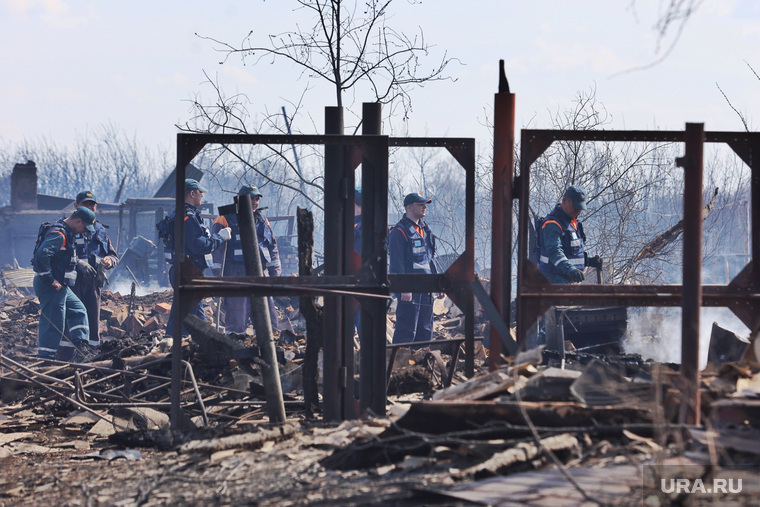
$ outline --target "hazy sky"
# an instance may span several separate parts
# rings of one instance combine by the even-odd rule
[[[760,110],[760,82],[747,65],[760,71],[760,3],[755,0],[705,0],[684,29],[674,50],[659,64],[643,70],[632,70],[658,60],[656,22],[660,0],[474,0],[426,0],[418,5],[398,0],[392,4],[390,24],[412,34],[419,25],[439,56],[443,51],[462,62],[449,67],[456,82],[433,83],[412,94],[414,110],[408,126],[410,135],[474,137],[485,143],[490,133],[483,125],[496,93],[498,60],[504,58],[512,91],[516,94],[518,127],[549,128],[551,113],[568,108],[577,94],[595,89],[598,102],[604,105],[614,121],[606,128],[653,129],[682,129],[685,122],[704,122],[707,130],[742,130],[742,125],[715,85],[719,84],[737,109],[747,114],[752,129]],[[222,66],[212,44],[197,37],[197,33],[237,44],[251,30],[255,40],[264,41],[268,35],[312,23],[290,0],[206,1],[191,0],[131,1],[0,0],[0,33],[2,48],[0,143],[43,137],[65,145],[102,124],[113,124],[149,146],[175,147],[176,123],[189,119],[189,98],[210,90],[202,85],[204,71],[217,78],[227,94],[245,93],[251,101],[250,112],[274,111],[299,97],[305,83],[291,64],[244,65],[234,56]],[[302,116],[296,120],[304,131],[311,120],[321,129],[324,105],[333,105],[329,87],[315,81],[302,100],[312,119]],[[662,44],[669,47],[675,28]],[[359,103],[370,97],[355,97]]]

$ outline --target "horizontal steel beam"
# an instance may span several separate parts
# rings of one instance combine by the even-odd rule
[[[652,142],[684,142],[685,136],[685,131],[661,131],[619,130],[613,131],[595,130],[558,130],[522,129],[522,135],[530,138],[557,141],[629,141]],[[716,143],[741,143],[748,142],[748,132],[705,132],[705,142]]]

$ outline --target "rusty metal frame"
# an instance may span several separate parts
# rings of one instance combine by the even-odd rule
[[[327,149],[340,149],[336,167],[326,168],[326,202],[330,194],[337,199],[329,213],[341,223],[349,224],[346,210],[353,204],[353,170],[360,159],[367,164],[362,172],[363,188],[371,189],[372,213],[376,218],[366,241],[372,248],[363,248],[361,270],[351,273],[350,267],[338,258],[325,277],[226,277],[204,278],[178,262],[175,267],[175,293],[177,314],[172,351],[172,377],[171,422],[177,428],[182,420],[179,399],[181,380],[181,320],[202,297],[258,295],[264,296],[314,294],[334,295],[325,300],[337,300],[336,318],[326,323],[326,336],[336,336],[336,343],[330,345],[330,358],[325,348],[325,381],[323,393],[326,419],[345,419],[357,416],[356,400],[353,394],[353,348],[343,343],[350,323],[344,296],[360,297],[364,300],[380,297],[385,299],[392,285],[394,291],[439,291],[447,294],[464,312],[466,333],[465,348],[467,374],[473,375],[474,351],[474,301],[471,286],[474,277],[475,139],[427,138],[391,138],[379,135],[346,136],[341,135],[257,135],[233,134],[177,134],[177,170],[175,207],[180,210],[184,205],[185,168],[207,144],[273,144],[324,145]],[[447,148],[466,171],[466,227],[465,250],[445,273],[433,275],[387,275],[387,253],[384,247],[387,231],[387,170],[389,146],[438,146]],[[361,405],[381,414],[385,413],[385,331],[381,339],[373,337],[372,371],[362,373],[363,384],[373,387],[362,391],[363,397]],[[341,227],[339,232],[333,231],[337,249],[348,257],[352,227]],[[176,259],[184,257],[184,228],[178,220],[175,224],[175,245]],[[327,223],[328,211],[326,207],[325,218]]]
[[[519,197],[517,304],[517,327],[518,341],[524,349],[528,327],[538,319],[543,312],[556,305],[619,306],[682,306],[684,323],[699,325],[699,306],[726,306],[744,322],[754,335],[760,328],[760,204],[760,146],[760,133],[734,132],[703,132],[701,124],[686,124],[686,131],[595,131],[521,130],[521,145],[520,174],[515,184],[515,191]],[[686,144],[686,156],[678,159],[679,165],[685,166],[684,213],[684,285],[643,285],[639,286],[587,285],[551,285],[528,258],[530,167],[554,141],[670,142]],[[751,261],[728,285],[701,285],[700,280],[702,223],[701,219],[702,195],[702,146],[703,142],[714,143],[726,143],[751,169],[752,234],[751,243]],[[698,392],[693,381],[698,378],[698,326],[696,337],[692,336],[681,348],[689,351],[689,364],[682,364],[682,372],[693,389],[690,398],[698,407]],[[688,241],[699,247],[687,249]],[[693,299],[697,306],[688,304]],[[683,339],[687,338],[685,329]],[[699,165],[698,171],[693,167]]]

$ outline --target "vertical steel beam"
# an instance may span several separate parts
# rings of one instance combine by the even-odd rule
[[[343,402],[347,380],[345,371],[341,370],[341,361],[343,338],[343,316],[339,298],[331,296],[324,298],[324,323],[325,329],[323,349],[323,403],[325,420],[341,420]],[[325,150],[325,189],[324,193],[325,219],[325,275],[341,275],[344,269],[342,253],[344,249],[341,227],[344,222],[344,210],[342,204],[345,200],[345,188],[340,191],[343,178],[343,147],[339,145],[326,145]],[[343,135],[343,111],[341,107],[325,107],[325,134]]]
[[[178,218],[184,216],[185,169],[193,157],[188,154],[182,137],[178,135],[177,142],[177,160],[175,184],[175,235],[173,281],[175,310],[172,333],[173,338],[172,349],[172,369],[170,422],[173,429],[179,429],[183,420],[180,405],[182,366],[181,362],[182,342],[182,323],[189,310],[180,286],[182,260],[184,260],[184,221]]]
[[[468,254],[466,268],[470,283],[474,282],[475,264],[475,180],[476,176],[475,161],[475,147],[473,143],[467,151],[468,166],[466,173],[466,185],[465,218],[466,222],[465,235],[465,247]],[[475,336],[474,301],[474,293],[470,290],[464,290],[459,299],[463,304],[461,309],[465,316],[465,375],[469,378],[474,377]],[[511,237],[511,212],[508,219],[510,223],[508,237]],[[511,305],[507,304],[507,311]],[[514,128],[511,132],[514,136]]]
[[[499,89],[494,98],[494,154],[492,214],[491,298],[505,322],[510,323],[511,286],[511,270],[512,192],[514,157],[514,142],[515,96],[509,92],[509,88],[504,69],[504,60],[499,61]],[[501,361],[501,340],[495,328],[491,325],[490,337],[489,370],[495,370]]]
[[[358,418],[358,401],[355,391],[355,368],[354,317],[355,311],[353,297],[338,297],[338,303],[341,308],[342,319],[340,323],[340,358],[341,378],[345,379],[341,413],[342,420]],[[342,197],[340,201],[342,222],[338,232],[341,236],[342,251],[340,251],[342,268],[338,274],[345,275],[352,272],[351,258],[355,255],[353,237],[354,214],[353,203],[354,199],[355,177],[354,167],[350,162],[350,154],[352,150],[349,146],[344,145],[340,147],[342,156],[340,190]]]
[[[678,159],[677,164],[685,169],[684,200],[683,267],[682,325],[681,358],[682,397],[679,418],[681,423],[698,425],[700,420],[700,395],[699,346],[700,312],[702,301],[702,275],[701,270],[702,250],[703,164],[703,152],[705,137],[704,124],[687,123],[685,131],[685,156]]]
[[[362,226],[361,237],[362,278],[378,286],[387,285],[387,254],[386,250],[388,191],[388,145],[381,149],[373,147],[363,153],[362,166]],[[364,410],[368,408],[378,415],[384,416],[386,408],[386,312],[385,301],[366,297],[361,303],[360,322],[361,353],[360,358],[361,379],[360,408]],[[381,135],[382,107],[380,103],[363,103],[362,135]]]

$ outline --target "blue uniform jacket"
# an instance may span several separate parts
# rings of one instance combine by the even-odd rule
[[[557,204],[550,214],[546,216],[541,226],[540,237],[540,253],[538,269],[548,275],[566,277],[573,269],[584,270],[585,266],[584,250],[585,246],[585,236],[581,222],[573,219],[562,210]]]
[[[388,238],[389,260],[389,273],[400,274],[408,273],[423,274],[431,274],[437,271],[434,264],[435,248],[435,238],[427,224],[421,220],[419,224],[415,224],[405,216],[391,229]]]
[[[105,227],[97,220],[94,225],[96,231],[91,233],[89,231],[75,236],[74,240],[78,259],[87,259],[91,266],[97,267],[96,258],[111,257],[115,266],[118,262],[119,258],[117,253],[113,247]]]
[[[74,237],[73,230],[61,218],[48,230],[35,255],[36,273],[45,284],[52,285],[56,280],[63,285],[74,286],[76,279],[76,268],[77,257],[74,245]]]
[[[254,219],[256,226],[256,231],[262,267],[271,276],[281,276],[282,270],[278,246],[269,220],[257,209],[254,213]],[[239,227],[236,213],[218,217],[212,226],[212,230],[215,234],[224,227],[231,227],[231,238],[228,243],[225,264],[236,263],[244,263]],[[214,267],[217,271],[221,269],[222,250],[217,250],[214,254]]]
[[[212,234],[208,228],[203,224],[202,217],[199,209],[190,204],[185,203],[184,214],[185,233],[184,240],[184,245],[185,253],[196,266],[202,271],[211,267],[212,263],[211,253],[224,242],[218,234]],[[171,214],[167,226],[168,230],[173,232],[176,209]],[[173,246],[165,250],[172,256],[170,262],[174,263]]]

